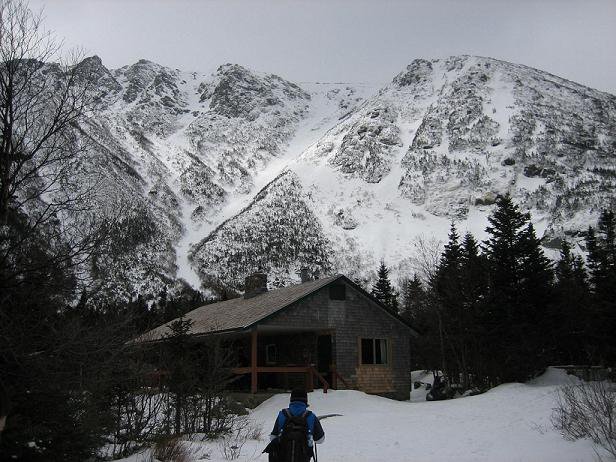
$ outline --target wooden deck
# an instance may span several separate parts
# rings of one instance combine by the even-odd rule
[[[295,373],[304,374],[306,382],[306,391],[313,391],[314,387],[315,379],[320,382],[323,388],[323,392],[326,393],[330,387],[330,385],[326,379],[311,365],[303,366],[253,366],[232,368],[231,372],[237,375],[251,374],[251,392],[256,394],[258,386],[258,373]]]

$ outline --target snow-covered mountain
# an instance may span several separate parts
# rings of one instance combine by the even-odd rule
[[[315,273],[343,272],[358,278],[367,277],[382,258],[401,273],[408,270],[419,237],[445,239],[451,220],[480,237],[497,194],[508,192],[531,213],[547,247],[556,245],[564,235],[573,236],[596,218],[599,208],[616,204],[616,97],[528,67],[487,58],[461,56],[440,60],[414,60],[387,85],[292,83],[277,76],[255,72],[229,63],[211,73],[181,72],[144,60],[117,70],[107,70],[96,56],[84,62],[100,90],[101,110],[85,122],[83,130],[93,142],[88,158],[104,178],[98,197],[100,210],[124,207],[126,236],[121,237],[122,262],[99,262],[99,269],[118,276],[109,287],[125,298],[137,292],[154,292],[180,278],[195,286],[223,283],[240,289],[245,274],[261,266],[282,284],[294,279],[300,266],[308,266]]]

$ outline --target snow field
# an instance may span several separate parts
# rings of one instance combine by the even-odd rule
[[[327,436],[325,442],[318,446],[318,459],[322,462],[480,462],[554,462],[595,461],[596,457],[591,441],[567,441],[551,427],[550,419],[558,388],[573,381],[562,371],[550,368],[543,376],[526,384],[504,384],[480,395],[445,401],[425,402],[425,388],[412,390],[410,401],[401,402],[350,390],[331,391],[326,394],[319,390],[309,394],[310,408],[316,415],[341,414],[321,421]],[[260,453],[266,445],[277,412],[288,405],[288,394],[277,394],[252,411],[250,417],[263,428],[261,440],[246,442],[238,461],[267,461],[267,455]],[[210,462],[225,462],[219,442],[190,443],[196,461],[208,452]],[[126,462],[137,462],[144,459],[144,454],[122,460]],[[427,382],[432,377],[415,375],[414,379]]]

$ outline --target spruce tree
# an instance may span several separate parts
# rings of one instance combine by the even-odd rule
[[[591,226],[586,237],[588,256],[588,264],[592,294],[592,308],[596,320],[595,341],[596,360],[605,363],[612,363],[616,358],[616,342],[614,334],[616,327],[616,224],[614,213],[608,210],[603,210],[600,216],[596,232]]]
[[[549,321],[552,326],[553,342],[555,349],[553,363],[587,363],[589,359],[589,337],[594,334],[587,330],[588,321],[592,318],[588,308],[589,294],[586,274],[582,257],[573,254],[571,246],[567,241],[563,241],[561,246],[560,257],[555,266],[554,300]]]
[[[593,292],[595,292],[597,288],[601,286],[602,267],[603,267],[601,251],[600,252],[594,228],[590,225],[585,237],[587,253],[587,263],[590,277],[590,281]]]
[[[598,230],[601,236],[603,243],[603,251],[608,269],[614,271],[616,268],[616,222],[614,212],[610,210],[603,210],[600,216],[598,224]]]
[[[548,261],[540,247],[540,243],[530,222],[530,215],[519,210],[518,206],[514,204],[508,194],[497,199],[496,208],[488,220],[490,225],[485,229],[490,236],[484,243],[484,247],[490,274],[489,290],[485,313],[490,346],[494,353],[491,359],[490,374],[496,381],[514,381],[525,380],[545,364],[546,341],[544,332],[548,299],[551,288],[551,270]]]
[[[403,285],[402,296],[402,303],[400,309],[400,315],[406,320],[413,325],[417,325],[421,318],[422,311],[425,310],[426,293],[423,284],[416,273],[415,273],[412,279],[406,280]]]
[[[397,295],[389,279],[389,270],[382,259],[378,272],[378,278],[371,291],[372,295],[394,313],[397,313],[398,309],[398,304]]]
[[[487,276],[485,259],[480,253],[479,245],[473,234],[467,233],[464,237],[461,246],[462,293],[466,303],[471,304],[476,307],[480,304],[485,297],[487,289]]]
[[[462,259],[462,251],[459,241],[459,235],[453,222],[450,229],[448,242],[445,247],[435,274],[431,282],[431,289],[436,301],[435,307],[439,323],[439,334],[441,342],[441,353],[443,357],[443,372],[452,380],[462,377],[465,385],[468,370],[466,332],[467,324],[465,309],[461,294],[462,273],[461,269]]]
[[[464,307],[463,311],[465,318],[464,326],[465,332],[465,341],[467,345],[467,353],[468,371],[473,376],[465,378],[467,381],[474,380],[468,385],[484,389],[486,385],[485,379],[487,372],[485,366],[491,354],[490,348],[485,342],[487,331],[485,325],[484,311],[488,285],[488,277],[485,259],[480,253],[478,243],[472,234],[468,233],[464,236],[461,246],[461,286],[460,297]]]
[[[603,302],[609,304],[614,301],[616,293],[616,223],[613,211],[603,210],[600,216],[597,227],[598,237],[598,250],[599,267],[597,272],[599,276],[598,279],[598,293]]]
[[[541,241],[536,235],[533,224],[529,222],[525,229],[520,235],[521,245],[521,265],[520,269],[521,281],[521,305],[527,309],[526,318],[529,335],[532,331],[536,337],[534,346],[536,359],[540,353],[539,348],[546,356],[552,345],[547,336],[551,328],[548,318],[548,309],[553,300],[553,295],[552,291],[554,278],[552,263],[545,255],[541,245]],[[544,356],[543,361],[548,359]]]
[[[496,208],[493,213],[488,219],[489,225],[485,230],[490,236],[484,244],[485,252],[490,264],[492,282],[491,287],[493,297],[504,297],[505,301],[515,300],[519,286],[520,276],[520,267],[521,241],[520,237],[530,218],[528,214],[522,213],[508,194],[497,197]]]

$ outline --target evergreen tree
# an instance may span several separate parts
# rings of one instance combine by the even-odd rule
[[[530,222],[530,215],[521,212],[508,195],[498,197],[495,210],[488,220],[490,224],[486,230],[490,236],[484,245],[490,276],[489,291],[485,310],[487,335],[493,352],[489,375],[496,381],[514,381],[525,380],[544,365],[546,361],[546,340],[545,336],[547,305],[550,296],[552,275],[549,262],[541,250],[540,243]]]
[[[443,372],[452,380],[457,381],[457,377],[462,377],[463,385],[466,385],[466,377],[468,377],[468,361],[466,336],[467,318],[463,301],[461,297],[462,269],[462,251],[459,241],[459,235],[453,222],[450,227],[449,238],[434,276],[430,282],[431,290],[436,302],[435,307],[438,318]]]
[[[454,223],[452,223],[450,229],[448,242],[445,247],[440,259],[439,264],[430,283],[431,289],[434,291],[443,310],[452,314],[455,310],[453,307],[459,303],[461,276],[462,251],[460,246],[458,233]]]
[[[613,211],[603,210],[600,216],[596,232],[591,226],[586,237],[588,256],[588,264],[592,294],[592,308],[596,322],[595,335],[595,342],[596,360],[606,363],[610,363],[616,360],[616,342],[614,334],[616,327],[616,223]]]
[[[503,297],[506,301],[515,300],[519,288],[520,274],[520,259],[521,233],[528,223],[530,218],[528,214],[522,213],[508,195],[497,197],[495,212],[488,219],[489,225],[485,230],[490,236],[484,244],[484,250],[489,262],[492,282],[490,289],[494,298]]]
[[[445,250],[441,258],[441,267],[445,268],[450,267],[455,267],[460,264],[460,260],[462,259],[462,249],[460,245],[460,236],[456,228],[456,224],[452,221],[449,231],[448,241],[445,245]]]
[[[410,367],[414,370],[421,369],[435,369],[439,368],[438,343],[435,346],[432,342],[435,338],[433,334],[431,314],[428,305],[427,294],[423,284],[416,273],[413,278],[409,278],[403,281],[402,286],[402,298],[400,310],[401,317],[411,324],[421,334],[420,338],[411,337],[410,341],[411,349],[414,353],[411,359],[412,363]]]
[[[566,282],[572,280],[574,271],[574,257],[571,251],[571,245],[565,240],[561,243],[560,256],[560,260],[556,263],[555,267],[555,271],[556,281],[557,285],[561,285]]]
[[[590,278],[591,287],[594,293],[599,286],[602,286],[600,281],[602,273],[602,265],[603,267],[602,259],[597,240],[594,228],[590,225],[585,238],[587,251],[587,261]]]
[[[406,280],[403,285],[402,298],[402,302],[400,311],[400,315],[406,320],[413,325],[419,324],[423,311],[425,310],[426,296],[425,290],[421,281],[416,273],[415,273],[412,279]]]
[[[460,297],[462,301],[465,318],[465,342],[467,343],[468,371],[473,376],[466,379],[471,382],[467,385],[484,389],[486,385],[485,379],[487,372],[485,365],[489,361],[490,349],[485,343],[486,333],[484,314],[485,301],[488,289],[488,274],[485,259],[480,253],[478,243],[472,234],[468,233],[464,236],[461,246],[461,282]]]
[[[597,228],[598,233],[596,250],[598,263],[598,267],[595,272],[596,292],[602,302],[609,304],[610,300],[614,300],[614,296],[616,293],[616,223],[613,211],[603,210],[600,216]]]
[[[373,286],[371,292],[373,296],[387,307],[394,313],[398,313],[398,304],[397,295],[389,279],[389,270],[382,259],[378,272],[378,278],[376,282]]]
[[[554,275],[551,262],[545,255],[541,245],[541,241],[536,235],[533,224],[529,222],[520,237],[521,242],[521,264],[520,268],[521,282],[521,294],[520,298],[521,308],[526,309],[526,321],[529,335],[535,334],[534,343],[531,347],[535,352],[535,358],[539,358],[542,353],[544,363],[548,360],[549,350],[553,347],[547,334],[552,327],[548,319],[549,306],[553,301],[553,289]]]
[[[164,346],[164,353],[163,360],[168,372],[167,384],[172,395],[174,408],[174,425],[173,432],[177,435],[181,434],[182,424],[182,417],[187,397],[194,384],[195,376],[195,361],[193,351],[190,344],[190,338],[189,333],[193,323],[192,320],[181,317],[172,322],[169,327],[169,332],[166,336],[166,342]]]
[[[526,228],[520,235],[521,253],[521,261],[520,272],[522,285],[525,289],[525,295],[530,298],[546,297],[545,292],[538,292],[538,290],[542,290],[551,285],[553,281],[553,273],[551,261],[546,257],[541,245],[541,241],[536,235],[533,224],[529,222]]]
[[[598,230],[601,236],[603,245],[603,252],[608,271],[609,270],[614,271],[616,268],[616,222],[614,212],[610,210],[603,210],[600,216],[598,224]]]
[[[466,303],[477,308],[482,303],[487,291],[487,273],[485,259],[481,254],[477,241],[472,234],[467,233],[464,237],[461,247],[462,291],[462,295]]]
[[[549,319],[552,326],[553,342],[555,347],[554,362],[579,363],[583,364],[589,362],[589,339],[593,331],[588,331],[586,327],[591,318],[591,314],[588,309],[589,296],[587,278],[582,257],[572,254],[571,246],[567,241],[563,241],[560,252],[560,258],[555,267],[554,301]]]
[[[402,304],[400,314],[405,319],[422,335],[418,338],[411,337],[411,348],[414,353],[411,358],[413,369],[436,370],[441,369],[441,354],[438,317],[434,302],[427,289],[416,273],[412,279],[407,279],[403,284]]]

